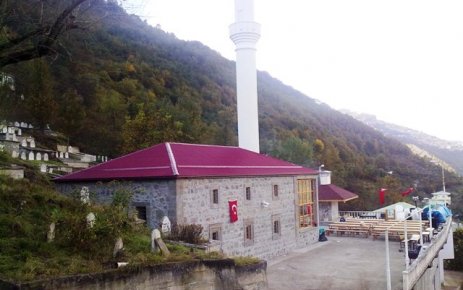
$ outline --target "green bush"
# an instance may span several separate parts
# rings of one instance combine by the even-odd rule
[[[445,268],[449,270],[459,271],[463,271],[463,229],[461,227],[454,232],[453,231],[454,247],[454,259],[449,260],[445,260]]]
[[[172,226],[170,236],[169,234],[167,238],[174,241],[182,241],[187,243],[196,244],[200,244],[205,242],[206,240],[202,238],[202,234],[203,228],[201,225],[193,224],[180,224],[174,223]]]

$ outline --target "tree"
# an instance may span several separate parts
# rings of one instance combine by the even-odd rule
[[[14,78],[10,75],[0,72],[0,120],[5,120],[14,119],[16,116],[16,110],[10,109],[18,107],[18,102],[20,102],[20,99],[16,97],[15,89],[15,85]]]
[[[85,2],[90,2],[90,0],[72,0],[54,17],[47,7],[51,8],[55,5],[60,6],[58,1],[51,2],[43,0],[31,2],[31,1],[18,0],[14,1],[0,0],[1,11],[0,18],[0,68],[9,65],[41,57],[47,55],[52,54],[58,38],[65,32],[78,27],[76,24],[77,17],[75,12],[79,6]],[[21,4],[29,10],[37,13],[37,20],[31,17],[17,12],[22,7]],[[30,22],[23,26],[27,28],[16,31],[13,27],[15,24],[22,23],[26,21]]]
[[[184,134],[183,129],[183,125],[180,121],[176,121],[171,114],[163,109],[152,111],[145,114],[144,110],[142,107],[134,119],[127,118],[122,128],[122,138],[123,136],[122,152],[127,153],[151,146],[158,143],[173,141],[181,141]]]
[[[47,62],[42,59],[37,59],[27,64],[29,68],[29,74],[27,80],[27,85],[25,85],[25,106],[33,121],[40,129],[45,129],[47,125],[53,121],[57,112],[58,106],[53,95],[52,86],[53,86]]]
[[[325,148],[325,146],[324,142],[320,139],[316,139],[313,144],[314,157],[319,163],[322,158],[322,154]]]
[[[281,140],[273,151],[272,155],[282,159],[293,163],[307,166],[311,164],[313,155],[313,149],[310,143],[299,138],[294,136],[290,136],[282,141]]]
[[[71,90],[64,93],[59,107],[58,115],[56,125],[55,125],[57,130],[64,133],[66,136],[70,136],[76,133],[82,128],[86,114],[85,108],[83,105],[83,99],[75,90]]]
[[[445,260],[445,269],[448,270],[446,269],[457,271],[463,271],[463,230],[462,228],[458,228],[453,232],[455,257],[454,259]]]

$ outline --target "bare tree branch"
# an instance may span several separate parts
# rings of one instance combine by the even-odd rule
[[[40,27],[34,30],[12,39],[6,40],[8,41],[0,46],[0,68],[4,66],[21,62],[47,55],[53,52],[53,48],[59,36],[66,31],[76,28],[74,21],[73,11],[83,3],[90,0],[73,0],[58,16],[51,26]],[[27,46],[18,48],[17,45],[34,38],[38,38]]]
[[[32,37],[45,33],[50,29],[50,26],[45,26],[47,27],[42,27],[30,32],[20,36],[12,39],[8,39],[8,41],[2,44],[0,44],[0,53],[15,46]]]

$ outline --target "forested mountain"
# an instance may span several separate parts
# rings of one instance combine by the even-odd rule
[[[28,121],[44,128],[48,123],[52,129],[65,133],[71,143],[90,153],[115,157],[128,152],[165,141],[237,145],[235,81],[235,64],[198,42],[178,40],[174,35],[148,25],[137,17],[128,15],[117,5],[101,0],[94,0],[82,20],[86,27],[61,36],[55,55],[5,67],[2,72],[14,75],[16,86],[15,92],[2,92],[1,119]],[[377,193],[380,186],[389,188],[388,203],[403,199],[399,193],[410,186],[416,186],[418,194],[423,196],[440,189],[440,169],[413,155],[408,148],[397,141],[385,137],[380,133],[349,116],[336,111],[285,85],[265,72],[258,72],[260,139],[262,152],[307,166],[317,167],[323,163],[326,169],[333,171],[333,182],[360,195],[360,199],[345,206],[362,209],[379,207]],[[457,194],[461,189],[461,180],[449,173],[446,187]],[[8,22],[11,33],[20,33],[27,21]],[[22,6],[33,0],[21,0],[16,3],[19,16]],[[33,19],[29,14],[25,19]]]
[[[378,120],[375,116],[366,114],[359,114],[351,112],[345,112],[368,125],[376,129],[388,137],[390,137],[398,140],[405,144],[412,144],[418,147],[448,164],[461,175],[463,172],[463,143],[455,141],[446,141],[415,130]]]

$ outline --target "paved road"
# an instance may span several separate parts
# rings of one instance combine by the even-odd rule
[[[455,290],[462,289],[463,283],[463,272],[451,271],[446,270],[444,274],[444,285],[443,289],[446,290]]]
[[[270,290],[296,289],[301,290],[338,289],[349,290],[386,289],[386,265],[385,242],[380,240],[374,241],[370,238],[357,238],[329,236],[328,241],[319,243],[308,249],[298,250],[284,257],[269,261],[267,271],[268,285]],[[399,252],[399,242],[390,241],[390,252],[392,289],[402,289],[402,273],[405,264],[404,253]]]

